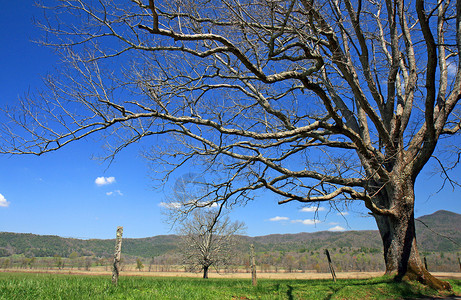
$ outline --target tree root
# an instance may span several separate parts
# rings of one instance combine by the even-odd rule
[[[395,280],[400,281],[417,281],[424,285],[428,286],[436,290],[441,291],[452,291],[452,287],[449,282],[441,280],[437,278],[431,274],[424,268],[419,267],[411,263],[409,263],[407,271],[403,276],[399,274],[395,276]]]

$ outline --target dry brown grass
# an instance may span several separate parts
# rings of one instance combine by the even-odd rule
[[[35,273],[64,274],[84,275],[103,276],[111,276],[111,271],[106,271],[104,267],[96,267],[89,271],[74,269],[64,269],[60,270],[56,269],[2,269],[0,272],[12,272]],[[331,273],[303,272],[298,272],[288,273],[282,272],[274,273],[257,272],[257,278],[264,279],[331,279]],[[162,277],[183,277],[200,278],[203,273],[177,272],[178,271],[169,272],[130,271],[122,271],[119,276],[139,276]],[[338,279],[364,279],[382,276],[384,272],[337,272],[336,274]],[[251,279],[251,273],[225,273],[209,272],[209,278],[246,278]],[[436,277],[443,278],[461,279],[461,273],[439,272],[432,272]]]

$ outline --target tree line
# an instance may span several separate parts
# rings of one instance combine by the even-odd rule
[[[300,249],[296,251],[271,251],[255,252],[255,259],[258,272],[293,272],[324,273],[329,272],[327,260],[323,249]],[[40,257],[17,255],[0,258],[0,269],[37,269],[60,270],[64,269],[79,270],[97,270],[110,271],[113,260],[111,256],[81,256],[73,251],[70,256],[55,255],[47,257]],[[355,271],[360,272],[384,272],[385,268],[382,258],[382,251],[378,249],[371,249],[343,247],[339,248],[328,248],[336,271],[341,272]],[[169,252],[153,257],[122,256],[122,271],[163,272],[198,272],[198,270],[185,264],[179,252]],[[431,271],[440,272],[461,272],[457,259],[461,256],[461,251],[452,252],[423,252],[422,255],[427,258],[428,267]],[[223,273],[250,272],[250,261],[249,252],[240,251],[241,247],[235,249],[234,258],[225,265],[219,265],[209,270],[214,273],[217,269]]]

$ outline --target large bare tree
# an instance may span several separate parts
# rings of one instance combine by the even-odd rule
[[[99,132],[113,148],[110,156],[140,140],[150,140],[153,148],[146,156],[165,167],[165,180],[174,171],[193,163],[211,178],[209,191],[222,206],[246,202],[255,190],[267,189],[281,196],[280,202],[362,201],[376,220],[383,243],[387,273],[418,280],[440,289],[450,288],[448,284],[433,278],[424,268],[417,250],[414,221],[415,181],[422,169],[436,153],[436,147],[442,138],[454,136],[460,131],[459,107],[461,76],[459,55],[461,31],[461,1],[333,0],[269,0],[249,1],[219,0],[179,1],[128,0],[110,1],[56,0],[49,4],[48,17],[39,24],[47,32],[43,44],[56,48],[67,63],[61,74],[48,78],[48,89],[36,96],[23,99],[19,111],[7,107],[11,122],[2,126],[2,152],[40,154],[58,149],[69,143]],[[448,161],[439,158],[442,167]]]

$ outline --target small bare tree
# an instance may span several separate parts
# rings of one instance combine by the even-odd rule
[[[203,271],[203,279],[208,278],[208,271],[211,266],[219,267],[228,264],[235,250],[236,240],[236,234],[242,233],[244,229],[244,224],[238,221],[232,222],[228,216],[222,213],[222,209],[201,209],[193,211],[190,217],[179,224],[177,230],[182,239],[182,244],[180,248],[182,252],[184,263],[191,266],[194,269],[199,269]]]

